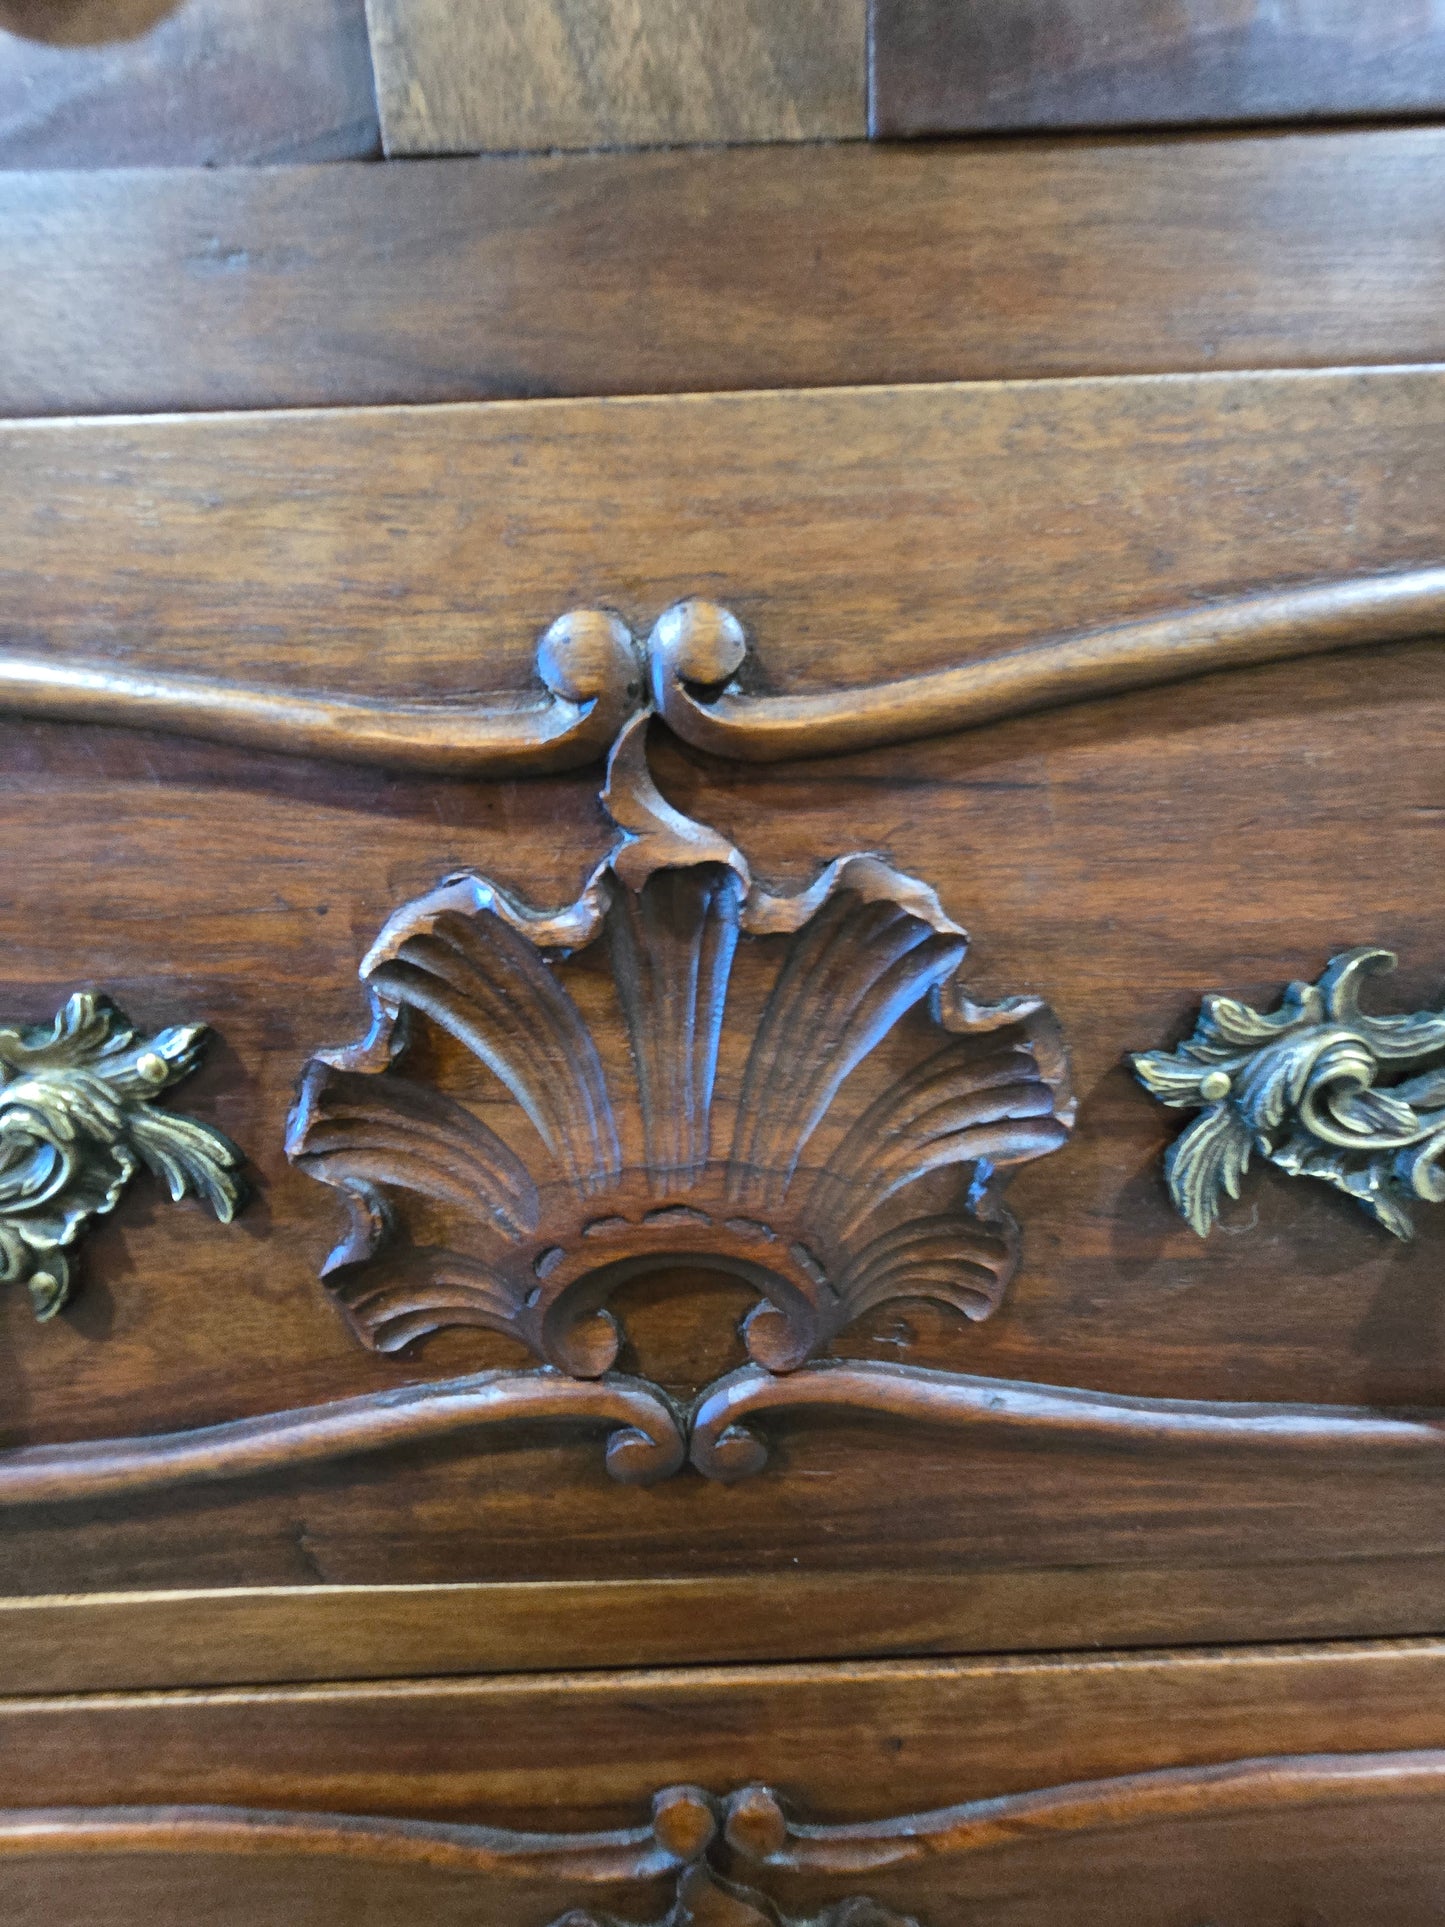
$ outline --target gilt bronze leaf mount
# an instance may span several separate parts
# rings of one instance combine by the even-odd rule
[[[1265,1014],[1221,994],[1205,997],[1194,1034],[1174,1051],[1137,1053],[1131,1060],[1138,1079],[1162,1104],[1201,1112],[1165,1154],[1166,1179],[1175,1205],[1197,1234],[1206,1235],[1216,1221],[1222,1195],[1238,1198],[1242,1179],[1256,1151],[1290,1175],[1316,1178],[1343,1192],[1399,1239],[1413,1237],[1412,1203],[1445,1201],[1445,1010],[1379,1017],[1360,1010],[1359,993],[1366,978],[1395,969],[1394,952],[1363,946],[1334,957],[1316,984],[1290,984],[1277,1011]]]
[[[71,1250],[93,1221],[113,1211],[130,1181],[143,1166],[166,1183],[174,1201],[192,1193],[207,1202],[221,1221],[229,1223],[241,1201],[241,1153],[216,1129],[156,1105],[154,1099],[197,1069],[206,1035],[205,1025],[172,1026],[146,1036],[106,997],[93,991],[73,994],[50,1026],[0,1030],[0,1283],[25,1282],[37,1317],[47,1321],[64,1306],[74,1286]]]
[[[837,856],[798,894],[771,893],[724,835],[679,813],[657,790],[647,763],[645,715],[623,728],[601,798],[621,836],[572,904],[536,911],[478,874],[457,875],[392,916],[360,967],[371,1002],[371,1027],[359,1043],[319,1053],[307,1067],[288,1133],[288,1155],[344,1199],[349,1228],[325,1265],[326,1282],[363,1343],[393,1353],[444,1326],[480,1326],[516,1337],[542,1366],[581,1380],[611,1373],[624,1337],[610,1301],[628,1279],[685,1261],[744,1280],[756,1297],[741,1332],[753,1369],[774,1376],[806,1369],[849,1324],[888,1299],[927,1298],[978,1320],[997,1309],[1019,1261],[1019,1228],[1000,1200],[1012,1170],[1063,1145],[1075,1116],[1059,1027],[1038,997],[976,1003],[959,980],[968,940],[930,888],[869,853]],[[410,1071],[417,1032],[442,1033],[482,1080],[464,1092]]]

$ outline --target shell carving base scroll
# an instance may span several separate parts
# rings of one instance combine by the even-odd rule
[[[1394,970],[1396,957],[1385,949],[1362,947],[1334,957],[1316,984],[1291,983],[1277,1011],[1267,1015],[1222,994],[1205,997],[1194,1034],[1174,1052],[1136,1053],[1131,1062],[1140,1082],[1165,1105],[1201,1112],[1165,1154],[1166,1178],[1174,1204],[1194,1230],[1204,1237],[1216,1219],[1222,1194],[1235,1198],[1255,1150],[1290,1175],[1316,1178],[1342,1191],[1398,1238],[1413,1237],[1412,1203],[1445,1201],[1445,1010],[1375,1018],[1359,1010],[1359,992],[1365,977]]]
[[[976,1005],[958,981],[967,941],[930,889],[868,854],[837,857],[798,895],[769,894],[726,838],[676,812],[655,789],[645,758],[646,717],[634,720],[616,744],[602,801],[623,834],[574,902],[551,912],[527,908],[480,875],[458,875],[393,915],[360,968],[373,1005],[370,1032],[356,1045],[322,1052],[307,1066],[288,1135],[288,1155],[343,1198],[349,1223],[323,1274],[359,1338],[392,1353],[445,1326],[479,1326],[514,1337],[544,1366],[584,1380],[610,1372],[622,1337],[609,1300],[627,1278],[684,1260],[740,1277],[757,1295],[742,1332],[753,1363],[774,1375],[804,1368],[851,1322],[888,1299],[929,1298],[977,1320],[996,1310],[1019,1261],[1019,1231],[1000,1199],[1013,1168],[1062,1146],[1074,1120],[1064,1050],[1051,1012],[1035,997]],[[412,1070],[423,1031],[436,1076]]]

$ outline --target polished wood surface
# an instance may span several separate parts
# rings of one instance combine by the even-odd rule
[[[0,410],[11,415],[667,391],[1442,360],[1445,351],[1445,130],[1424,128],[1352,134],[886,148],[855,145],[257,170],[0,175],[9,293],[0,318]]]
[[[0,1599],[0,1692],[26,1694],[423,1675],[556,1670],[584,1655],[593,1668],[683,1665],[697,1651],[699,1619],[707,1620],[707,1654],[716,1662],[799,1660],[824,1652],[842,1658],[1064,1649],[1086,1628],[1101,1645],[1156,1645],[1174,1640],[1310,1639],[1343,1632],[1402,1636],[1436,1626],[1445,1558],[1382,1556],[1333,1565],[1325,1598],[1314,1565],[1289,1561],[1179,1568],[1141,1564],[918,1572],[899,1567],[662,1579],[360,1586],[302,1584]]]
[[[369,1917],[383,1921],[505,1905],[541,1919],[584,1905],[642,1921],[658,1917],[689,1867],[730,1922],[740,1883],[796,1918],[864,1893],[898,1912],[950,1921],[987,1902],[1033,1924],[1043,1895],[1051,1922],[1176,1921],[1203,1907],[1272,1927],[1327,1899],[1330,1920],[1367,1927],[1384,1892],[1396,1919],[1427,1921],[1438,1872],[1440,1789],[1438,1642],[1389,1646],[1011,1659],[949,1664],[770,1668],[245,1692],[0,1702],[0,1886],[11,1914],[79,1918],[103,1885],[107,1919],[170,1918],[178,1894],[216,1919],[352,1918],[364,1892]]]
[[[663,799],[730,838],[772,889],[797,890],[831,857],[872,847],[931,884],[974,936],[969,982],[980,999],[1044,994],[1063,1022],[1083,1103],[1077,1141],[1021,1173],[1010,1195],[1026,1239],[1004,1309],[977,1325],[943,1308],[882,1309],[843,1338],[842,1401],[763,1418],[768,1468],[731,1489],[684,1472],[645,1492],[607,1478],[600,1438],[529,1423],[131,1496],[15,1510],[2,1557],[12,1592],[810,1573],[959,1572],[1022,1589],[929,1637],[1056,1639],[1061,1616],[1040,1574],[1081,1567],[1079,1637],[1106,1625],[1148,1638],[1174,1570],[1168,1637],[1211,1637],[1230,1624],[1219,1572],[1237,1569],[1253,1633],[1428,1629],[1439,1520],[1431,1413],[1445,1404],[1427,1330],[1442,1228],[1425,1212],[1416,1244],[1401,1247],[1321,1190],[1262,1179],[1251,1205],[1203,1244],[1172,1215],[1157,1164],[1171,1125],[1127,1074],[1124,1052],[1172,1042],[1212,983],[1265,999],[1358,936],[1405,955],[1398,1008],[1430,1003],[1441,964],[1432,918],[1443,658],[1425,639],[1244,669],[911,745],[754,769],[682,749],[654,726],[653,768]],[[843,689],[953,667],[1044,633],[1439,563],[1440,376],[1425,370],[24,425],[4,431],[12,621],[28,649],[138,670],[279,681],[407,701],[528,687],[534,636],[565,607],[615,607],[640,634],[667,605],[703,589],[742,613],[766,687],[786,695]],[[357,964],[396,904],[470,868],[550,910],[570,903],[609,843],[593,772],[528,783],[458,783],[74,725],[10,722],[9,847],[24,854],[11,901],[9,1014],[34,1019],[83,972],[147,1019],[177,998],[220,1033],[189,1106],[240,1141],[260,1173],[262,1202],[229,1231],[138,1199],[92,1238],[74,1310],[42,1330],[6,1295],[10,1447],[94,1446],[103,1476],[130,1476],[103,1442],[296,1413],[321,1438],[362,1399],[398,1423],[417,1387],[524,1363],[497,1333],[448,1331],[390,1360],[358,1347],[316,1276],[338,1224],[329,1195],[283,1163],[280,1144],[300,1065],[363,1029]],[[742,1361],[736,1323],[756,1294],[683,1265],[626,1287],[624,1373],[643,1372],[681,1401]],[[968,1377],[945,1422],[889,1408],[895,1365]],[[443,1086],[486,1099],[453,1045],[427,1043]],[[206,1438],[137,1449],[206,1466]],[[1207,1413],[1143,1410],[1129,1400],[1205,1401]],[[860,1637],[836,1615],[815,1650]]]
[[[8,887],[0,912],[0,1916],[33,1927],[525,1922],[549,1927],[1435,1927],[1445,1886],[1438,1200],[1428,1145],[1406,1173],[1385,1154],[1432,1138],[1437,1073],[1419,1021],[1385,1077],[1371,1058],[1441,1000],[1445,130],[865,146],[863,1],[367,2],[391,153],[762,138],[776,146],[184,172],[0,173],[8,294],[0,324],[0,762]],[[1019,120],[1412,110],[1439,80],[1434,15],[1112,4],[1129,44],[1051,0],[978,10],[877,0],[874,118]],[[360,0],[308,0],[277,23],[223,0],[0,0],[0,160],[270,159],[375,152],[378,122]],[[1245,1065],[1195,1081],[1233,1133],[1222,1215],[1203,1240],[1172,1209],[1162,1158],[1177,1129],[1128,1069],[1164,1061],[1216,989],[1254,1018],[1353,947],[1404,962],[1281,1101],[1370,1136],[1376,1204],[1409,1179],[1417,1229],[1254,1159],[1239,1197]]]
[[[259,7],[251,0],[5,0],[0,6],[0,168],[206,167],[363,158],[379,151],[379,132],[363,0],[290,0],[278,10]],[[74,181],[74,191],[83,196],[88,183]]]
[[[866,0],[493,0],[486,7],[457,7],[448,0],[370,0],[369,13],[386,152],[391,156],[723,142],[763,142],[859,138],[865,131]]]
[[[870,0],[870,131],[881,137],[1030,128],[1112,127],[1439,114],[1445,107],[1445,21],[1436,5],[1403,0],[1373,0],[1357,6],[1314,0],[1286,8],[1237,0],[1197,0],[1186,8],[1161,0]]]
[[[816,1822],[837,1825],[1134,1773],[1216,1765],[1244,1757],[1442,1747],[1441,1642],[1428,1640],[1317,1646],[1097,1654],[645,1671],[574,1670],[554,1675],[135,1695],[23,1696],[0,1700],[0,1806],[144,1807],[183,1797],[187,1803],[362,1814],[466,1824],[593,1829],[637,1824],[653,1791],[671,1783],[698,1783],[721,1795],[755,1780],[774,1785]]]

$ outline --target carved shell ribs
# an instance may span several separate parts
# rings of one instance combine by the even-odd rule
[[[1053,1017],[1037,998],[978,1007],[958,985],[967,940],[928,889],[867,854],[838,859],[800,895],[774,896],[754,884],[744,858],[722,836],[674,811],[652,785],[641,717],[619,738],[603,799],[623,836],[571,906],[537,914],[476,874],[455,877],[392,917],[361,967],[374,1010],[368,1037],[309,1063],[287,1137],[291,1158],[346,1199],[351,1224],[324,1267],[327,1282],[365,1343],[393,1353],[441,1326],[481,1326],[516,1337],[539,1359],[576,1377],[597,1377],[614,1363],[621,1335],[606,1302],[625,1279],[684,1259],[743,1277],[759,1294],[743,1330],[752,1359],[783,1373],[818,1355],[842,1328],[885,1299],[932,1298],[978,1320],[996,1308],[1018,1262],[1019,1231],[999,1199],[1012,1168],[1060,1147],[1072,1124],[1065,1057]],[[459,1095],[398,1069],[420,1020],[448,1035],[490,1078]]]

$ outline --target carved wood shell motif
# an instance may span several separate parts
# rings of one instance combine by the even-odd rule
[[[586,1380],[613,1366],[621,1335],[608,1301],[626,1278],[684,1260],[741,1277],[758,1293],[742,1330],[750,1358],[769,1373],[789,1373],[819,1355],[845,1326],[889,1298],[932,1298],[978,1320],[996,1309],[1019,1260],[1019,1230],[1000,1198],[1011,1170],[1062,1145],[1074,1118],[1058,1026],[1039,998],[976,1005],[957,977],[968,941],[930,889],[869,854],[838,857],[800,894],[771,895],[724,836],[679,814],[657,791],[646,762],[646,716],[619,736],[601,798],[622,836],[574,902],[557,911],[533,911],[478,874],[457,875],[391,917],[360,969],[373,1005],[369,1035],[308,1064],[288,1134],[288,1155],[345,1199],[350,1225],[325,1265],[325,1279],[363,1342],[391,1353],[446,1325],[481,1326],[518,1338],[542,1364]],[[421,1026],[436,1026],[490,1073],[490,1099],[477,1103],[407,1071],[408,1047]]]

